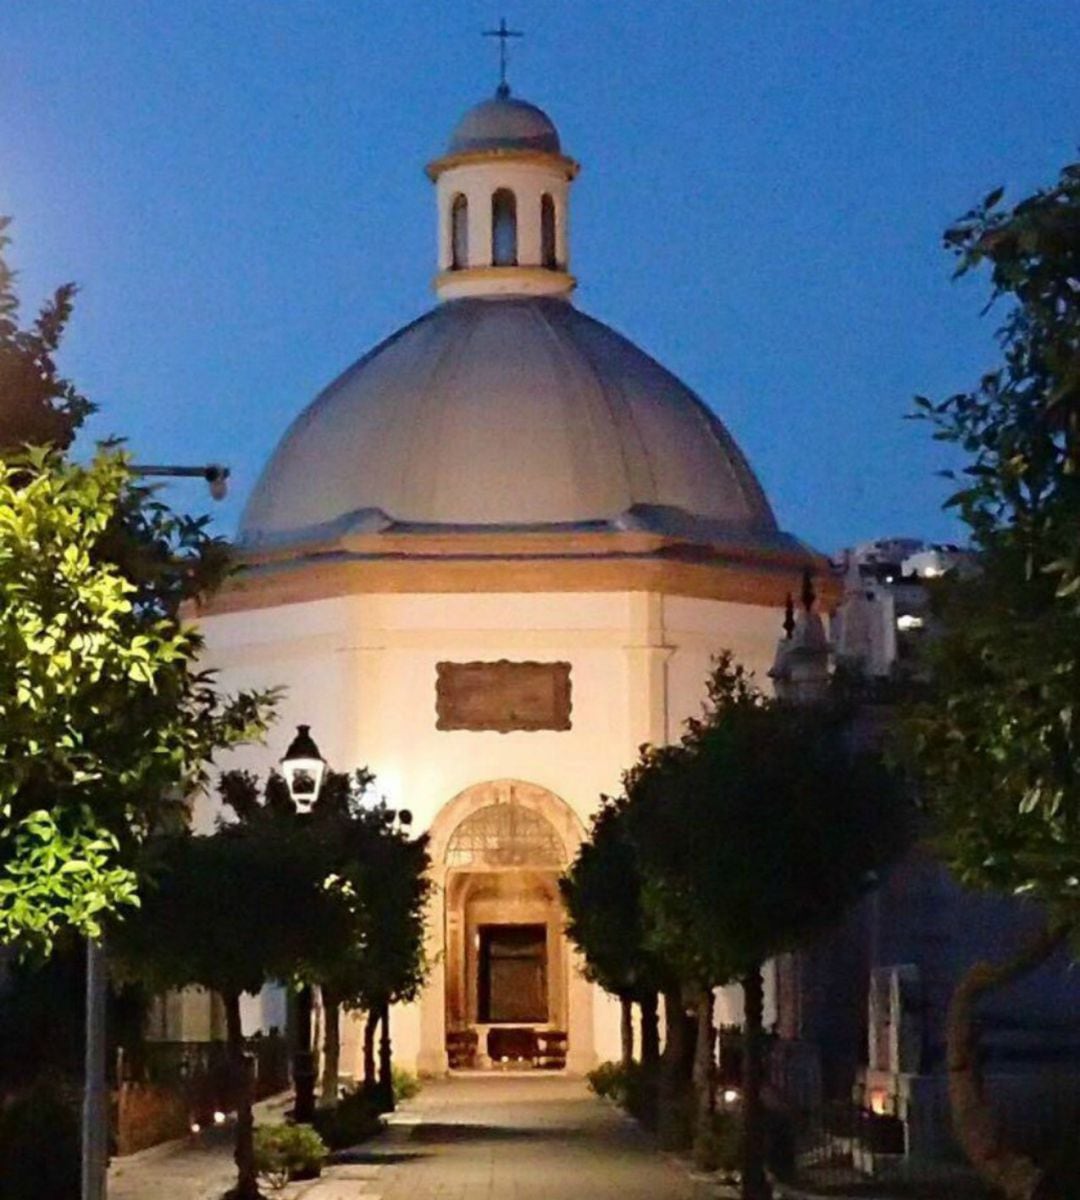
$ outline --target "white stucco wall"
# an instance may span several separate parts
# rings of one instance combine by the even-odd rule
[[[217,668],[224,689],[284,686],[278,721],[265,746],[244,748],[217,765],[265,772],[281,754],[298,723],[308,723],[325,757],[339,770],[366,764],[377,774],[378,788],[392,805],[411,808],[417,830],[427,829],[441,808],[464,788],[493,779],[522,779],[550,790],[567,802],[586,825],[602,793],[614,791],[642,742],[675,739],[685,718],[700,712],[711,654],[728,647],[766,683],[783,615],[777,609],[638,593],[536,594],[389,594],[353,596],[210,617],[203,621],[207,664]],[[437,662],[505,659],[571,662],[572,728],[565,732],[443,732],[436,730],[435,685]],[[598,996],[594,1005],[595,1051],[600,1058],[618,1057],[618,1007]],[[395,1051],[405,1065],[415,1058],[419,1042],[419,1016],[415,1005],[394,1014]],[[211,796],[196,803],[196,826],[208,830],[218,806]]]

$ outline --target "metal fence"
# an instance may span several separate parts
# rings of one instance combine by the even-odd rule
[[[227,1045],[222,1041],[157,1041],[149,1040],[136,1047],[118,1050],[115,1068],[116,1083],[139,1083],[170,1087],[195,1095],[220,1096],[224,1102],[228,1099],[232,1084]],[[254,1061],[255,1092],[257,1100],[285,1089],[289,1086],[289,1056],[287,1042],[278,1033],[246,1038],[246,1049]]]

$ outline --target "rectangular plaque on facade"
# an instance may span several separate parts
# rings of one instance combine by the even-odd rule
[[[494,731],[503,733],[513,731],[570,730],[571,696],[570,664],[565,662],[501,662],[438,663],[436,694],[437,726],[438,730]]]

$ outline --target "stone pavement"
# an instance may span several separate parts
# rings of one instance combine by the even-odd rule
[[[587,1093],[584,1082],[560,1076],[529,1075],[461,1077],[427,1084],[421,1094],[395,1114],[386,1134],[344,1155],[316,1182],[292,1185],[284,1193],[285,1200],[689,1200],[694,1191],[684,1173],[655,1152],[630,1120]],[[210,1200],[229,1179],[228,1149],[220,1145],[214,1150],[181,1149],[153,1160],[151,1151],[139,1165],[119,1159],[110,1176],[110,1200]]]

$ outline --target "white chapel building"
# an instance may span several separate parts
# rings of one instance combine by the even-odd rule
[[[798,593],[805,568],[827,573],[825,561],[779,527],[761,487],[728,430],[699,397],[634,343],[574,306],[569,216],[577,163],[565,153],[553,121],[504,86],[461,118],[444,153],[426,167],[434,186],[438,246],[435,307],[358,359],[297,415],[267,464],[243,513],[236,547],[244,567],[200,615],[209,660],[224,687],[286,687],[271,745],[242,751],[231,764],[267,772],[299,723],[308,724],[325,758],[338,771],[368,764],[389,804],[412,810],[415,830],[428,830],[436,885],[429,924],[430,979],[421,1000],[392,1013],[395,1058],[426,1073],[446,1070],[448,1038],[474,1031],[480,1066],[498,1054],[492,1031],[527,1028],[565,1033],[568,1069],[583,1070],[619,1053],[618,1006],[582,977],[563,931],[557,880],[583,840],[602,793],[612,793],[642,743],[676,739],[686,718],[699,713],[712,654],[727,647],[764,682],[773,661],[788,593]],[[359,1071],[356,1036],[344,1030],[343,1071]]]

